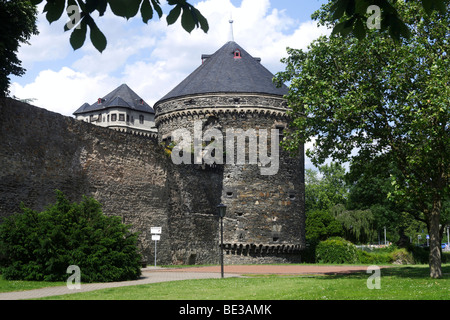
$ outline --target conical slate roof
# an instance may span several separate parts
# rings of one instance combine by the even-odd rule
[[[157,102],[159,103],[166,100],[195,94],[216,93],[255,93],[268,94],[282,96],[288,93],[288,88],[284,85],[278,89],[271,79],[275,76],[260,63],[260,59],[254,58],[235,42],[231,40],[211,56],[202,55],[203,64],[199,67],[177,86]]]
[[[142,112],[154,113],[153,107],[151,107],[131,89],[125,84],[123,84],[102,98],[99,98],[98,101],[90,105],[87,103],[85,103],[78,109],[73,113],[74,115],[93,111],[97,111],[105,109],[112,107],[122,107]]]

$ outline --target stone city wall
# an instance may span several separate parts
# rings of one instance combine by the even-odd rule
[[[162,146],[161,140],[116,131],[91,124],[10,99],[0,99],[0,219],[19,211],[21,202],[35,210],[43,210],[45,206],[55,201],[55,188],[63,191],[71,201],[80,201],[83,195],[92,196],[102,204],[104,213],[121,217],[124,223],[132,225],[132,230],[140,232],[139,245],[146,262],[150,265],[154,263],[154,243],[151,239],[150,227],[162,227],[162,234],[157,249],[157,264],[195,264],[218,263],[220,236],[216,206],[223,201],[228,207],[227,216],[224,220],[225,263],[258,263],[299,261],[299,251],[304,245],[304,185],[302,157],[297,158],[281,157],[279,174],[272,176],[260,176],[258,165],[221,165],[215,166],[193,165],[174,165]],[[253,112],[210,113],[207,117],[199,117],[204,120],[205,130],[212,127],[225,128],[271,128],[286,122],[279,112],[266,112],[259,110]],[[161,120],[159,129],[167,135],[176,128],[188,127],[198,118],[197,114],[180,115]]]
[[[185,185],[176,185],[180,180],[179,168],[173,165],[156,140],[100,127],[10,99],[2,99],[0,103],[0,218],[19,212],[21,202],[35,210],[43,210],[45,206],[55,201],[55,188],[63,191],[71,201],[80,201],[83,195],[92,196],[102,204],[104,213],[121,217],[123,222],[132,225],[132,230],[140,233],[139,242],[145,261],[152,264],[154,260],[154,243],[151,239],[150,227],[155,226],[162,227],[162,235],[157,248],[157,264],[185,263],[195,261],[195,255],[210,262],[219,260],[210,249],[217,246],[217,219],[209,215],[206,220],[202,218],[203,212],[195,213],[171,224],[170,216],[178,216],[177,211],[186,206],[194,210],[202,205],[201,188],[197,186],[202,179],[194,179]],[[206,239],[208,256],[195,246],[193,235],[203,235],[195,239],[199,243]]]

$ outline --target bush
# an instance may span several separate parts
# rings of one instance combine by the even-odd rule
[[[428,264],[429,262],[429,258],[430,252],[429,247],[420,247],[412,245],[408,247],[408,251],[412,253],[415,263],[420,264]],[[444,263],[449,263],[450,261],[450,252],[445,252],[441,251],[441,262]]]
[[[100,204],[95,199],[84,197],[81,203],[70,203],[61,191],[56,191],[56,204],[39,213],[22,206],[22,213],[16,214],[6,219],[0,226],[0,267],[4,279],[13,280],[58,281],[66,281],[69,276],[66,269],[71,265],[76,265],[81,269],[81,282],[101,282],[131,280],[136,279],[140,276],[141,257],[137,250],[137,234],[128,232],[129,227],[122,224],[119,217],[108,217],[102,213]]]
[[[441,261],[443,263],[450,263],[450,252],[442,252],[442,256]]]
[[[372,252],[368,252],[363,250],[357,250],[358,258],[358,263],[367,264],[387,264],[391,263],[391,261],[390,252],[382,251],[378,252],[376,251]]]
[[[320,263],[340,263],[338,264],[347,263],[357,263],[357,248],[350,242],[342,238],[338,237],[334,237],[324,241],[319,242],[316,248],[316,261]]]
[[[391,263],[396,264],[414,264],[414,260],[413,255],[404,248],[400,248],[402,249],[397,249],[392,252],[389,254],[390,260]]]

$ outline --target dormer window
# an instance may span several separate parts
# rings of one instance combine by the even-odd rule
[[[102,102],[105,101],[101,98],[98,98],[98,104],[102,104]]]
[[[234,52],[234,58],[236,59],[240,59],[241,57],[241,51],[238,49],[237,48]]]

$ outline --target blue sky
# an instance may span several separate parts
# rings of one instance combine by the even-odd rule
[[[189,34],[181,28],[179,20],[175,25],[167,26],[165,17],[152,19],[146,26],[138,16],[127,21],[108,13],[96,21],[108,40],[108,46],[103,53],[97,52],[92,46],[88,37],[83,48],[74,51],[69,44],[69,32],[63,32],[63,27],[66,22],[64,18],[50,25],[42,14],[39,15],[38,28],[41,33],[30,40],[31,45],[23,45],[19,51],[19,57],[27,71],[23,77],[12,77],[11,94],[23,99],[30,98],[34,99],[34,105],[69,116],[85,102],[92,103],[107,94],[121,84],[126,83],[152,106],[157,101],[199,66],[201,54],[214,52],[230,39],[230,26],[228,21],[232,15],[233,20],[234,40],[254,56],[262,58],[262,64],[274,73],[285,69],[279,60],[286,55],[286,47],[305,48],[312,40],[330,31],[322,28],[317,28],[316,23],[310,20],[311,14],[327,1],[323,0],[190,0],[203,13],[208,20],[211,30],[206,34],[199,29]],[[168,14],[168,6],[164,5],[164,14]]]

